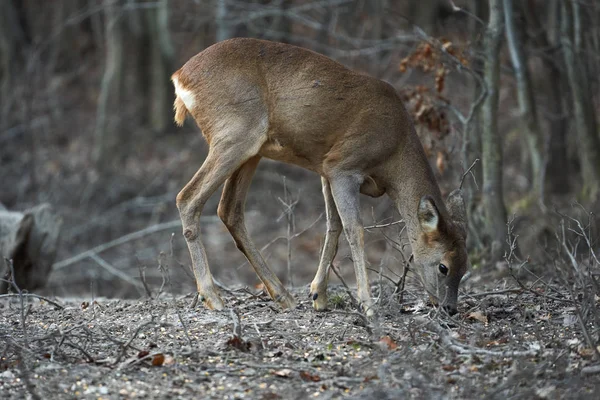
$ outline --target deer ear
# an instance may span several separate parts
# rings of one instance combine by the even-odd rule
[[[446,202],[449,215],[452,221],[457,225],[465,239],[467,235],[466,210],[462,190],[457,189],[452,192],[449,195]]]
[[[418,211],[418,217],[420,225],[425,234],[432,233],[432,232],[437,231],[440,220],[439,212],[436,206],[432,197],[427,195],[422,197],[419,204]]]

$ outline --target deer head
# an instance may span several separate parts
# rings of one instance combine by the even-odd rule
[[[421,231],[413,250],[415,261],[420,267],[423,282],[432,302],[443,307],[451,314],[456,313],[456,308],[459,284],[467,269],[468,261],[465,243],[467,234],[466,225],[466,212],[461,191],[456,189],[449,196],[446,203],[447,213],[442,212],[444,205],[437,205],[431,196],[423,196],[420,200],[417,213]]]

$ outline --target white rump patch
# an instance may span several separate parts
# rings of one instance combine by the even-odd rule
[[[195,96],[192,91],[186,89],[182,87],[179,83],[177,78],[174,78],[173,81],[175,88],[175,92],[178,97],[182,100],[186,107],[188,111],[192,110],[195,104]]]

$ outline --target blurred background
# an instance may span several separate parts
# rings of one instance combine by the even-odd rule
[[[83,295],[137,297],[144,295],[144,279],[151,287],[163,284],[167,270],[173,291],[184,293],[195,289],[174,198],[202,163],[208,147],[191,119],[181,129],[173,125],[171,74],[194,55],[217,41],[243,36],[286,42],[323,53],[354,69],[389,82],[402,94],[445,195],[462,184],[469,211],[469,249],[474,272],[502,272],[509,228],[518,234],[518,257],[541,269],[560,245],[555,236],[563,213],[582,218],[589,233],[598,229],[591,211],[597,210],[600,191],[600,136],[598,128],[600,61],[600,2],[593,0],[247,0],[65,0],[61,1],[1,0],[0,9],[0,202],[7,209],[0,212],[0,239],[4,238],[4,257],[13,258],[15,266],[44,279],[29,288],[43,287],[43,293],[64,296]],[[270,265],[287,285],[299,286],[311,283],[326,228],[319,177],[308,171],[262,159],[250,190],[246,206],[248,229]],[[366,246],[374,280],[382,272],[396,281],[409,254],[401,224],[389,224],[401,219],[388,200],[363,197],[363,221],[367,229]],[[226,286],[253,285],[260,283],[215,213],[220,195],[215,194],[204,209],[202,232],[213,274]],[[336,264],[349,283],[354,279],[348,248],[342,236]],[[596,242],[576,244],[596,248]]]

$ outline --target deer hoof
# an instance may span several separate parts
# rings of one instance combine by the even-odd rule
[[[326,293],[320,294],[316,292],[312,292],[310,296],[311,296],[313,308],[317,311],[323,311],[327,310],[327,306],[328,300]]]
[[[215,292],[211,292],[205,291],[207,292],[199,292],[199,302],[203,304],[206,309],[213,310],[218,310],[216,311],[222,310],[225,308],[224,304],[220,296]]]
[[[375,316],[373,305],[370,301],[369,303],[362,303],[360,308],[361,308],[367,318],[371,319],[372,318]]]
[[[286,292],[278,296],[275,300],[280,307],[284,309],[293,309],[295,308],[297,304],[295,298],[290,294]]]

